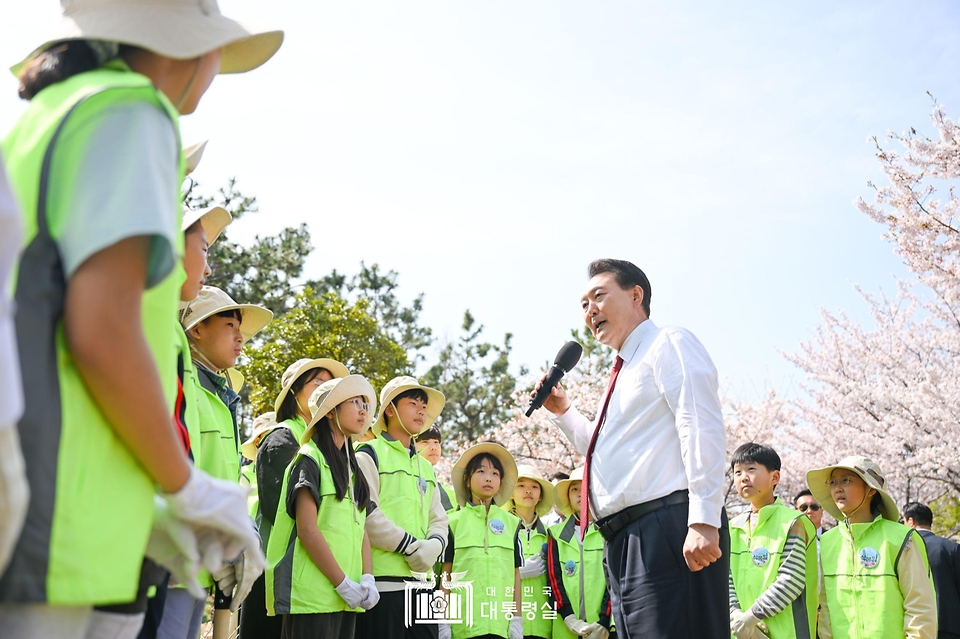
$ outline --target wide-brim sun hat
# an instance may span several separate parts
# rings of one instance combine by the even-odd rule
[[[501,445],[491,442],[481,442],[464,451],[454,466],[451,472],[451,479],[456,495],[458,503],[462,508],[469,500],[471,496],[465,485],[464,478],[466,467],[470,460],[482,453],[489,453],[500,461],[504,470],[501,480],[500,488],[493,498],[494,503],[499,506],[506,504],[511,498],[516,484],[518,473],[516,464],[511,454]]]
[[[558,481],[553,488],[554,500],[558,510],[567,517],[575,514],[570,502],[569,495],[569,489],[573,482],[583,480],[583,467],[578,467],[571,472],[569,478]],[[581,499],[585,497],[581,492]]]
[[[327,369],[334,378],[342,378],[349,375],[349,370],[341,362],[327,358],[319,358],[315,359],[303,358],[288,366],[281,378],[282,387],[275,401],[274,410],[279,412],[284,399],[297,379],[307,371],[315,369]]]
[[[221,14],[216,0],[61,0],[62,14],[60,23],[47,35],[45,41],[12,69],[15,74],[29,61],[55,43],[70,40],[103,40],[138,47],[169,58],[184,60],[196,58],[216,50],[221,50],[220,74],[242,73],[259,67],[272,57],[281,46],[284,36],[283,31],[264,29],[236,21]]]
[[[223,231],[232,221],[232,216],[227,210],[219,206],[212,206],[201,209],[193,210],[186,207],[183,208],[183,220],[181,230],[185,232],[194,224],[199,221],[204,230],[206,236],[208,247],[213,245]]]
[[[871,460],[863,456],[854,455],[846,457],[836,464],[826,467],[808,471],[806,475],[807,484],[814,497],[823,508],[838,521],[843,521],[845,517],[834,501],[829,487],[827,483],[835,469],[846,469],[858,475],[869,487],[874,489],[881,495],[882,501],[881,516],[888,520],[899,521],[899,510],[896,503],[884,488],[886,480],[881,467]],[[869,509],[871,498],[866,501],[863,507]]]
[[[208,139],[184,148],[183,152],[186,164],[186,175],[189,175],[197,169],[202,158]]]
[[[258,447],[261,439],[265,433],[269,432],[277,426],[276,413],[272,411],[258,416],[253,422],[251,435],[241,446],[241,454],[246,458],[255,462]]]
[[[549,513],[554,504],[554,486],[547,480],[542,475],[537,467],[533,465],[521,464],[517,468],[518,474],[517,481],[518,485],[520,480],[525,479],[536,481],[540,487],[540,501],[535,509],[538,516],[542,517]],[[512,496],[507,505],[508,510],[516,506]],[[516,493],[516,486],[513,492]]]
[[[357,442],[370,427],[375,413],[377,400],[375,391],[368,381],[363,376],[354,374],[339,378],[335,378],[324,383],[313,392],[309,401],[309,406],[313,416],[300,440],[301,445],[308,442],[312,437],[316,429],[316,424],[326,415],[342,403],[354,397],[362,396],[369,405],[365,418],[364,429],[359,433],[350,437],[353,442]]]
[[[445,398],[441,391],[421,385],[413,376],[401,376],[393,379],[385,385],[380,394],[380,412],[373,426],[374,431],[378,436],[386,427],[385,409],[397,396],[407,391],[416,389],[421,390],[427,395],[428,400],[426,410],[426,417],[421,431],[426,430],[431,427],[441,413],[445,403]]]
[[[180,320],[184,330],[188,331],[202,321],[219,313],[232,310],[239,310],[242,318],[240,329],[244,342],[248,341],[261,330],[271,321],[273,314],[270,310],[260,306],[248,304],[238,304],[226,293],[218,288],[210,286],[204,286],[197,297],[182,308],[180,312]]]

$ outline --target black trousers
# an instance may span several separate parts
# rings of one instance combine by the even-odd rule
[[[722,558],[698,572],[691,572],[686,565],[682,550],[687,533],[688,504],[683,503],[651,512],[621,529],[605,546],[604,564],[618,636],[625,639],[730,639],[728,592],[730,539],[725,510],[721,513],[720,542]]]
[[[414,623],[409,627],[405,627],[404,620],[405,611],[404,602],[405,592],[401,591],[381,592],[379,602],[370,610],[357,615],[356,634],[357,639],[438,639],[438,626],[434,624],[420,624]]]
[[[281,639],[283,623],[283,615],[277,615],[272,617],[267,616],[265,600],[265,574],[262,574],[254,583],[248,596],[241,605],[240,612],[239,639]]]
[[[362,639],[363,635],[355,634],[355,620],[359,615],[354,612],[339,612],[335,613],[309,614],[295,614],[283,615],[283,639],[355,639]]]

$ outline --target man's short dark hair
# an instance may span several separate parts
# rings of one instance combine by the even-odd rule
[[[802,489],[794,498],[794,503],[796,503],[801,497],[808,496],[813,496],[811,491],[808,489]]]
[[[588,267],[588,277],[592,278],[603,273],[612,273],[620,287],[625,290],[629,290],[639,285],[643,292],[642,306],[648,318],[650,317],[650,303],[652,292],[650,283],[644,272],[638,267],[629,261],[613,259],[600,259],[592,261]]]
[[[904,520],[912,518],[917,525],[926,526],[932,526],[933,515],[931,509],[925,504],[918,502],[910,502],[904,506],[902,514]]]
[[[781,470],[781,459],[774,449],[765,445],[750,442],[740,446],[734,451],[731,462],[731,471],[736,464],[756,463],[762,465],[769,471]]]
[[[550,478],[552,482],[557,482],[557,481],[569,479],[569,474],[562,471],[558,471]]]

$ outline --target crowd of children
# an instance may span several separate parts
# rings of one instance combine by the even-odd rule
[[[0,576],[0,627],[5,636],[197,639],[208,596],[214,594],[215,626],[244,638],[603,638],[617,636],[604,571],[604,539],[589,515],[581,521],[582,467],[553,484],[494,441],[476,444],[461,454],[447,486],[435,474],[443,437],[435,423],[444,408],[444,395],[408,376],[396,377],[377,394],[367,380],[331,358],[303,357],[284,370],[273,411],[257,417],[250,438],[242,443],[238,412],[243,376],[234,368],[245,344],[272,321],[269,309],[240,303],[205,282],[211,273],[205,254],[232,219],[225,209],[181,210],[179,189],[186,173],[196,167],[202,147],[180,151],[179,116],[193,111],[217,74],[256,69],[279,50],[282,32],[251,29],[221,15],[215,2],[182,0],[70,1],[59,32],[16,67],[29,108],[1,145],[10,185],[0,170],[0,214],[17,204],[22,225],[3,219],[7,239],[24,234],[11,277],[17,306],[16,341],[25,357],[0,361],[0,386],[9,386],[16,367],[25,397],[11,393],[0,422],[8,463],[3,465]],[[862,456],[806,473],[810,494],[841,524],[821,535],[807,516],[774,497],[782,469],[776,451],[752,442],[734,451],[731,466],[736,491],[751,507],[732,521],[729,593],[731,632],[738,639],[782,638],[931,639],[937,635],[936,598],[922,537],[900,523],[881,468]],[[12,351],[9,332],[0,332],[4,349]]]

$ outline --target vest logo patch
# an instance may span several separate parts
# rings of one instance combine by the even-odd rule
[[[755,565],[759,567],[766,565],[769,561],[770,557],[770,553],[765,547],[759,547],[752,551],[752,560]]]
[[[495,534],[499,535],[505,533],[505,523],[498,519],[494,519],[490,521],[489,526],[490,530]]]
[[[425,495],[427,491],[427,484],[426,480],[422,477],[418,477],[417,486],[419,491],[421,495]]]
[[[871,547],[866,547],[861,550],[859,554],[860,563],[867,569],[871,569],[877,566],[880,560],[880,555],[879,551]]]
[[[577,569],[577,563],[573,560],[567,560],[564,565],[564,572],[566,576],[575,576]]]

